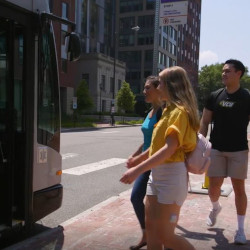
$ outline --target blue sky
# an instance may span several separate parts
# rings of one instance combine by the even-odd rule
[[[200,51],[199,68],[205,65],[213,64],[218,62],[221,63],[225,62],[227,59],[232,58],[240,60],[250,70],[250,0],[202,0],[201,21]]]

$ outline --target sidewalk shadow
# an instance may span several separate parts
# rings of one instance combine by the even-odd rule
[[[249,249],[249,240],[247,245],[236,245],[233,243],[229,243],[228,239],[224,236],[223,231],[226,229],[218,228],[211,228],[207,230],[216,233],[214,234],[193,232],[189,231],[182,227],[178,225],[177,224],[177,228],[182,231],[181,236],[185,237],[186,238],[202,241],[209,241],[214,240],[216,246],[211,246],[211,249],[220,250],[232,250],[241,248],[242,249]]]

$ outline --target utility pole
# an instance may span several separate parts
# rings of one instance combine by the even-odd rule
[[[113,97],[112,95],[113,99],[112,103],[114,106],[115,92],[115,85],[116,69],[116,65],[117,49],[117,40],[116,23],[116,0],[114,0],[113,5],[113,34],[114,50],[114,57],[113,78]]]
[[[155,3],[155,16],[154,33],[154,39],[153,56],[153,69],[152,71],[153,75],[158,75],[158,69],[157,64],[158,66],[158,56],[159,38],[159,18],[160,4],[160,0],[156,0]]]
[[[111,111],[110,109],[111,115],[111,125],[114,126],[115,124],[114,114],[115,112],[115,95],[116,71],[116,66],[117,48],[117,40],[116,23],[116,0],[114,0],[113,3],[113,35],[114,57],[113,74],[113,88],[112,92],[113,92],[111,104]]]

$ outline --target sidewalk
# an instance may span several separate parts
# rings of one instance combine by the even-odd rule
[[[129,249],[130,245],[136,244],[141,235],[141,231],[130,202],[130,197],[131,189],[115,197],[113,197],[102,203],[65,222],[57,228],[52,229],[34,237],[7,248],[9,250],[38,249],[48,250],[53,249],[64,249],[79,250],[83,249],[90,250],[116,250]],[[237,221],[234,200],[234,194],[232,191],[227,197],[223,196],[220,199],[223,209],[218,218],[217,224],[211,228],[206,227],[206,218],[209,212],[210,207],[210,203],[208,195],[204,194],[189,193],[187,198],[182,208],[178,226],[176,232],[185,237],[192,243],[197,250],[201,250],[218,249],[216,250],[250,249],[250,203],[248,207],[245,223],[245,231],[248,241],[247,245],[241,246],[233,244],[233,238],[237,225]],[[204,182],[204,176],[194,175],[190,175],[191,188],[200,185]],[[248,198],[250,202],[250,167],[247,181],[246,182],[246,191]],[[230,180],[226,179],[223,187],[231,185]],[[250,139],[250,132],[247,137]],[[250,153],[249,155],[249,165],[250,163]]]

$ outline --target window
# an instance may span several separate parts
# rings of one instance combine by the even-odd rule
[[[172,38],[174,38],[174,30],[172,26],[170,26],[169,29],[169,36]]]
[[[53,0],[49,0],[49,4],[50,12],[53,13],[53,9],[54,1]]]
[[[144,71],[144,77],[145,79],[152,74],[152,71]]]
[[[153,50],[146,50],[145,53],[145,62],[152,62],[153,60]]]
[[[141,72],[139,71],[129,71],[131,72],[127,72],[126,75],[126,79],[129,80],[140,80]]]
[[[67,56],[65,48],[65,37],[67,33],[68,29],[68,25],[62,24],[61,25],[61,58],[63,58],[62,60],[68,59],[67,58]],[[62,11],[61,15],[63,19],[68,19],[68,4],[63,2],[62,3]],[[62,68],[63,72],[67,72],[67,70],[66,63],[62,61],[61,64],[62,64]]]
[[[128,62],[135,63],[141,62],[141,51],[122,51],[120,52],[119,53],[119,58],[120,60],[128,63]]]
[[[106,89],[106,85],[105,87],[106,83],[106,79],[105,75],[102,75],[101,78],[102,90],[105,91]]]
[[[153,44],[154,40],[154,37],[152,32],[147,32],[149,33],[138,34],[138,45],[148,45]]]
[[[67,60],[62,58],[61,61],[61,68],[64,73],[67,73]]]
[[[64,3],[63,1],[62,6],[62,17],[66,19],[68,19],[68,3]]]
[[[113,93],[114,91],[114,78],[112,77],[110,77],[110,93]]]
[[[155,7],[155,0],[147,0],[146,3],[146,9],[149,10],[156,8]]]
[[[172,43],[170,42],[168,42],[168,50],[171,54],[172,52]]]
[[[174,37],[173,37],[176,42],[177,40],[177,30],[174,29]]]
[[[82,79],[86,81],[88,88],[88,90],[90,86],[89,83],[89,74],[82,74]]]
[[[172,52],[170,52],[174,55],[176,55],[176,47],[173,43],[172,46]]]
[[[166,54],[163,54],[163,65],[166,66],[166,56],[167,58]]]
[[[170,67],[170,59],[167,55],[166,67]]]
[[[121,88],[122,81],[120,80],[118,80],[118,90],[122,89]]]
[[[67,32],[63,30],[61,30],[61,45],[65,45],[65,39]]]
[[[119,40],[119,45],[120,47],[129,46],[133,46],[135,43],[135,38],[134,34],[121,35],[120,33]]]
[[[120,0],[120,13],[133,12],[137,11],[141,11],[143,8],[143,0]]]
[[[58,151],[59,151],[59,144],[58,137],[60,126],[59,98],[58,85],[57,71],[56,54],[56,50],[54,44],[54,40],[52,31],[50,25],[47,25],[44,30],[42,35],[41,44],[41,58],[43,58],[41,68],[43,70],[40,75],[38,89],[38,111],[37,115],[38,129],[37,137],[38,143],[49,146]]]
[[[163,26],[163,32],[167,34],[168,34],[168,26]]]
[[[120,18],[119,27],[120,27],[119,31],[120,35],[123,31],[128,32],[128,31],[130,32],[132,27],[136,26],[135,25],[135,17],[127,17],[123,18]]]
[[[106,100],[102,100],[102,112],[105,112],[106,110]]]
[[[20,35],[18,38],[18,54],[19,64],[22,65],[23,63],[23,51],[24,53],[23,48],[24,46],[23,41],[24,37],[23,39],[23,35]]]
[[[167,45],[168,43],[167,38],[163,37],[163,43],[162,47],[166,50],[167,50]]]
[[[155,18],[154,15],[148,15],[144,16],[139,16],[138,19],[138,25],[139,27],[143,27],[144,31],[146,29],[153,29],[154,27]]]

